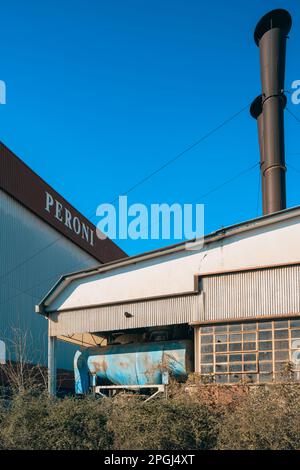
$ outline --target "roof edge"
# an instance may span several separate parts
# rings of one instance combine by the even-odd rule
[[[51,299],[48,303],[54,300],[65,287],[67,285],[74,280],[102,273],[126,266],[140,263],[141,262],[185,251],[185,247],[187,243],[195,242],[195,239],[190,240],[171,245],[164,248],[150,251],[122,259],[110,262],[91,269],[79,271],[67,274],[61,277],[58,281],[44,297],[36,307],[36,312],[45,314],[45,308],[47,300]],[[296,206],[282,211],[266,215],[260,217],[219,229],[216,231],[204,236],[204,244],[208,244],[219,241],[223,239],[231,237],[239,233],[250,231],[260,227],[269,225],[300,216],[300,206]]]

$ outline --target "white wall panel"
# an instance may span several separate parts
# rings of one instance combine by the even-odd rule
[[[163,256],[103,273],[72,281],[49,307],[49,310],[55,310],[108,303],[119,302],[158,296],[163,296],[193,291],[194,287],[194,274],[211,273],[219,271],[228,271],[263,266],[270,266],[293,263],[300,260],[300,221],[299,216],[284,222],[274,223],[270,226],[253,228],[251,231],[242,233],[207,245],[199,252],[187,251],[182,253]]]

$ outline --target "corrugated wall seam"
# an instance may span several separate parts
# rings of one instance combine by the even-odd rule
[[[100,332],[157,326],[188,323],[203,320],[203,309],[202,294],[185,296],[141,302],[137,302],[105,307],[97,307],[90,309],[82,309],[71,311],[58,312],[54,313],[49,316],[50,326],[50,334],[54,336],[59,335],[88,332]],[[124,312],[128,312],[133,316],[130,318],[126,318]]]

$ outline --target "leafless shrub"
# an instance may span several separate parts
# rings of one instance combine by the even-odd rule
[[[224,411],[224,415],[220,428],[217,448],[224,449],[260,450],[264,449],[273,450],[281,450],[300,449],[300,389],[298,384],[289,384],[272,384],[264,386],[250,387],[249,393],[245,394],[236,402],[227,407]]]
[[[6,363],[0,365],[0,374],[1,382],[5,384],[13,393],[21,393],[25,390],[31,390],[35,388],[43,389],[47,389],[47,371],[45,366],[43,366],[39,360],[42,356],[42,352],[38,350],[36,342],[29,331],[25,331],[15,327],[11,329],[9,337],[5,341],[7,345],[8,356]],[[33,355],[33,353],[36,360],[35,364],[31,363],[31,359]]]

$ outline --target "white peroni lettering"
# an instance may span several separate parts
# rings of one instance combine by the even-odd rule
[[[94,231],[85,223],[80,220],[78,216],[73,216],[70,210],[64,207],[62,203],[56,200],[49,192],[45,191],[46,200],[45,201],[45,210],[57,220],[62,223],[70,230],[80,237],[92,246],[94,246]]]

